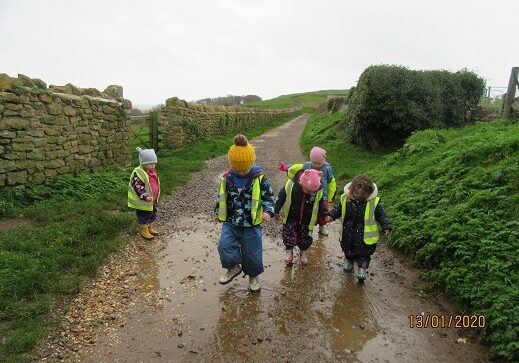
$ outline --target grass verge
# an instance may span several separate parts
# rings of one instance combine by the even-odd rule
[[[5,362],[29,361],[33,358],[34,348],[49,328],[54,317],[47,316],[50,308],[57,302],[62,302],[80,290],[84,277],[94,277],[98,269],[110,254],[122,248],[127,239],[137,231],[133,212],[126,207],[126,197],[128,181],[131,168],[112,168],[91,173],[64,177],[50,182],[45,186],[37,186],[21,190],[2,190],[0,202],[0,217],[22,217],[31,219],[36,224],[0,231],[0,361]],[[165,150],[158,153],[159,162],[157,166],[161,178],[163,194],[168,194],[189,180],[190,173],[203,169],[207,160],[225,153],[232,143],[233,135],[189,145],[182,149],[171,151]],[[245,133],[250,138],[257,136],[290,120],[292,116],[280,119],[274,123],[257,128]]]
[[[480,332],[482,337],[492,345],[492,351],[498,358],[513,361],[519,361],[519,232],[519,123],[507,121],[481,123],[457,129],[430,129],[414,133],[402,148],[392,153],[371,153],[356,148],[348,144],[340,125],[343,115],[323,113],[312,116],[300,141],[305,154],[315,144],[326,149],[329,160],[338,178],[339,190],[355,175],[367,172],[378,185],[386,207],[394,225],[394,230],[388,242],[390,246],[413,256],[415,263],[424,269],[423,278],[429,292],[440,291],[455,303],[460,314],[485,315],[486,325]]]

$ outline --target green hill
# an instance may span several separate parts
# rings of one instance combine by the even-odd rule
[[[246,104],[243,106],[258,108],[288,108],[292,107],[315,108],[321,103],[325,101],[328,96],[335,95],[339,96],[347,94],[348,90],[321,90],[311,92],[283,95],[269,100],[265,100]]]
[[[506,121],[496,121],[455,129],[430,129],[414,133],[400,150],[385,156],[364,152],[348,144],[340,127],[343,114],[324,114],[312,115],[301,142],[306,153],[313,144],[327,148],[330,163],[341,182],[340,188],[356,174],[368,172],[379,187],[383,201],[394,224],[394,229],[388,243],[392,247],[412,255],[417,265],[425,269],[423,289],[430,292],[439,290],[457,304],[460,314],[484,315],[486,325],[480,334],[492,344],[492,351],[500,357],[512,361],[519,359],[519,124]]]

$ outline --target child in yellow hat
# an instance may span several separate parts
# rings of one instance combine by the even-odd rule
[[[261,287],[257,276],[263,272],[262,251],[262,235],[261,222],[270,222],[270,218],[274,216],[274,207],[275,197],[269,180],[264,176],[261,168],[254,164],[256,157],[254,148],[244,135],[237,135],[234,139],[234,143],[228,151],[228,159],[230,167],[223,175],[220,182],[218,200],[215,211],[218,215],[218,220],[223,222],[218,248],[222,266],[226,271],[220,279],[221,284],[228,284],[243,271],[249,276],[249,289],[256,293]]]

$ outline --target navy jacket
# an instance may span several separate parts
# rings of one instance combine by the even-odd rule
[[[364,245],[364,216],[367,202],[358,203],[350,199],[348,199],[345,218],[343,222],[342,235],[342,244],[351,244]],[[375,210],[375,218],[383,230],[392,230],[391,224],[381,200],[380,200]],[[342,205],[339,198],[338,202],[330,213],[331,217],[335,220],[341,218],[342,209]],[[375,191],[368,199],[376,198],[378,190],[375,185]],[[346,187],[344,191],[348,191]]]

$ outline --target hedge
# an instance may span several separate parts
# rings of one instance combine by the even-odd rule
[[[367,68],[361,75],[354,91],[349,100],[349,106],[346,120],[350,137],[352,142],[367,149],[375,149],[381,147],[402,145],[407,137],[414,131],[429,128],[459,127],[471,123],[471,108],[476,107],[484,91],[485,83],[483,79],[471,71],[463,70],[454,73],[443,70],[422,71],[418,70],[411,70],[401,66],[391,65],[375,65]]]

